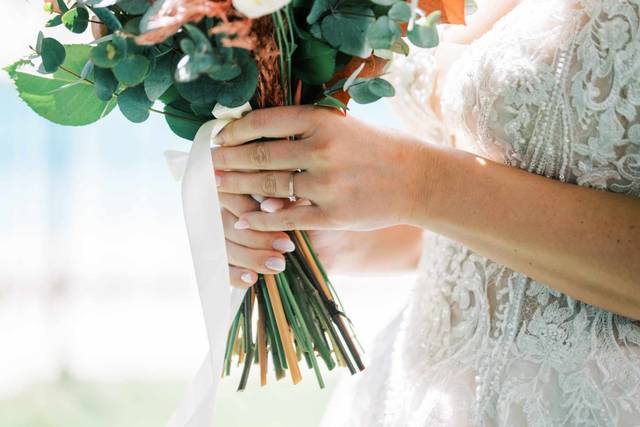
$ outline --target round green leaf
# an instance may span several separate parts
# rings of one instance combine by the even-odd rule
[[[395,90],[393,86],[387,81],[381,78],[375,78],[370,80],[366,82],[367,87],[372,94],[381,97],[391,97],[395,95]]]
[[[143,14],[149,9],[150,5],[149,0],[119,0],[117,4],[123,10],[128,14],[139,15]]]
[[[48,120],[62,125],[79,126],[92,123],[107,115],[116,105],[115,99],[105,102],[97,98],[93,84],[83,80],[77,80],[88,60],[90,47],[85,45],[65,45],[66,55],[63,67],[50,76],[44,77],[35,73],[32,66],[26,61],[19,62],[7,68],[7,70],[17,89],[21,98],[38,114]]]
[[[416,46],[424,48],[432,48],[438,45],[439,41],[439,38],[436,25],[429,26],[416,23],[413,28],[413,29],[407,32],[407,35],[410,42]]]
[[[408,3],[403,1],[401,2],[394,3],[388,13],[389,18],[395,21],[402,22],[409,22],[411,15],[411,8]]]
[[[148,99],[142,85],[141,85],[127,89],[118,96],[118,105],[120,110],[127,119],[135,123],[141,123],[148,119],[153,102]]]
[[[83,7],[78,6],[73,8],[69,10],[63,14],[61,19],[63,24],[71,31],[75,33],[83,33],[87,29],[89,21],[89,15],[87,9]]]
[[[166,55],[156,61],[149,75],[144,82],[144,86],[148,99],[156,101],[173,83],[173,74],[172,70],[173,62],[170,55]]]
[[[356,102],[360,104],[367,104],[372,103],[380,99],[382,97],[371,92],[368,82],[363,82],[361,83],[355,84],[349,87],[348,92],[352,99]]]
[[[386,16],[380,16],[369,28],[367,35],[368,41],[373,49],[390,49],[394,42],[401,37],[401,31],[399,25]]]
[[[135,86],[141,83],[146,77],[150,68],[150,61],[144,56],[136,54],[132,54],[121,60],[113,69],[114,74],[120,83],[126,86]]]
[[[304,82],[313,85],[319,85],[328,81],[333,77],[336,67],[336,60],[337,50],[329,45],[321,41],[314,38],[310,38],[301,40],[293,55],[293,69],[296,76]]]
[[[333,46],[339,49],[340,51],[349,55],[365,58],[371,54],[371,48],[367,41],[367,33],[370,25],[375,22],[374,12],[370,8],[360,5],[345,5],[333,13],[323,18],[321,24],[321,31],[324,38]]]
[[[104,68],[111,68],[116,66],[121,61],[124,56],[120,49],[112,42],[103,42],[92,48],[90,55],[92,61],[96,66]]]
[[[193,140],[197,132],[203,123],[207,121],[207,119],[199,118],[195,115],[184,111],[173,104],[169,105],[166,105],[164,109],[165,114],[165,118],[170,128],[176,135],[189,140]]]
[[[47,73],[55,73],[58,69],[65,61],[66,53],[64,46],[56,40],[52,38],[43,38],[41,44],[41,52],[42,62],[44,69]]]
[[[217,82],[206,76],[203,76],[191,82],[183,83],[176,83],[175,87],[180,95],[190,103],[206,105],[213,103],[217,100],[219,89]]]
[[[398,2],[402,0],[372,0],[373,3],[383,6],[390,6]]]
[[[94,73],[95,77],[95,86],[96,94],[98,98],[104,101],[109,101],[113,96],[118,87],[119,84],[117,80],[110,69],[102,68],[96,68]]]
[[[253,96],[257,87],[258,75],[257,66],[254,59],[244,50],[236,50],[237,63],[241,68],[241,72],[239,76],[229,81],[216,82],[218,87],[218,102],[227,107],[232,108],[240,106],[249,101]]]

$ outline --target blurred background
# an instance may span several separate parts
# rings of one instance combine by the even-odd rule
[[[161,153],[167,149],[189,150],[189,143],[174,137],[160,116],[138,126],[127,122],[116,110],[102,122],[83,128],[66,128],[51,124],[31,112],[21,101],[4,72],[0,72],[0,427],[76,427],[163,426],[206,353],[206,339],[182,216],[178,184],[170,176]],[[286,379],[261,389],[254,378],[244,393],[236,393],[237,376],[223,380],[219,420],[223,426],[316,426],[341,373],[326,373],[328,388],[319,391],[312,372],[307,371],[303,383],[295,387]],[[335,277],[335,285],[366,349],[376,334],[402,305],[412,277]],[[40,0],[4,0],[0,21],[0,63],[3,67],[25,55],[47,19]],[[398,127],[385,102],[373,106],[355,107],[351,113],[381,125]],[[62,29],[48,29],[45,33],[67,42],[78,39]]]

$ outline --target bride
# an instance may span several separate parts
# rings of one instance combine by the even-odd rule
[[[640,181],[640,4],[639,0],[504,0],[483,3],[466,28],[448,27],[441,32],[443,42],[436,51],[421,51],[394,63],[397,113],[411,123],[415,136],[386,131],[318,107],[286,107],[255,111],[227,127],[221,135],[214,159],[224,218],[233,285],[247,287],[255,282],[258,274],[284,270],[284,253],[294,248],[283,229],[320,229],[312,235],[323,263],[335,271],[418,268],[419,278],[405,311],[380,336],[370,365],[357,381],[339,389],[325,417],[326,426],[636,426],[640,424]],[[284,203],[291,190],[308,202]],[[246,193],[268,196],[260,207]],[[298,142],[285,140],[288,135],[300,135]],[[267,137],[269,142],[245,143]]]

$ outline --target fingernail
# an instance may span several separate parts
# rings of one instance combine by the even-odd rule
[[[281,199],[270,198],[263,201],[260,206],[262,211],[269,213],[272,213],[277,211],[281,209],[284,205],[284,201]]]
[[[241,280],[245,283],[249,284],[253,284],[254,282],[253,278],[251,274],[252,273],[244,272],[241,276]]]
[[[216,186],[219,187],[221,184],[221,178],[220,176],[216,174],[215,177]]]
[[[284,271],[285,267],[285,261],[282,259],[273,257],[266,260],[265,266],[270,269],[277,272],[281,272]]]
[[[278,238],[273,241],[272,247],[277,250],[281,252],[293,252],[295,249],[295,245],[290,239],[282,238]]]
[[[240,219],[234,224],[234,228],[237,229],[241,230],[244,229],[248,229],[250,225],[249,224],[248,222],[242,219]]]

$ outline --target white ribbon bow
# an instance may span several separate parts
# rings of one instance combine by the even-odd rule
[[[202,125],[197,133],[189,153],[174,151],[165,151],[165,157],[172,173],[177,180],[182,179],[182,191],[183,211],[190,245],[194,268],[209,344],[209,351],[198,371],[186,395],[168,422],[167,427],[211,427],[215,406],[217,390],[223,366],[227,336],[232,319],[241,305],[245,291],[230,286],[224,233],[211,153],[215,138],[226,125],[252,109],[247,102],[242,106],[231,109],[217,104],[213,110],[214,119]]]

